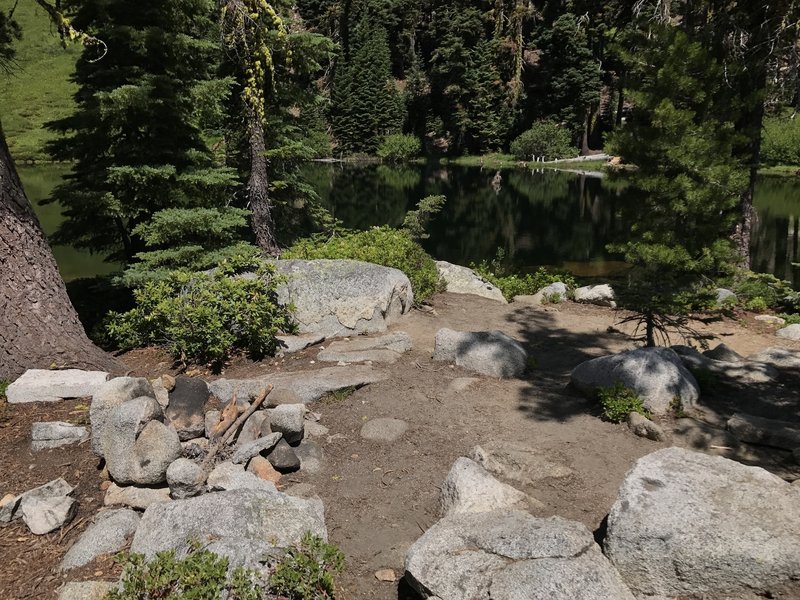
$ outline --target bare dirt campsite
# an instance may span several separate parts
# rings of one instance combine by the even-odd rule
[[[629,349],[634,345],[616,325],[621,315],[612,309],[566,302],[556,305],[502,304],[473,296],[444,293],[436,296],[430,307],[405,314],[390,330],[408,332],[413,347],[392,364],[374,364],[383,380],[329,394],[307,405],[313,416],[316,454],[305,459],[313,467],[282,476],[276,487],[305,496],[319,496],[324,505],[329,539],[344,551],[347,566],[338,583],[342,599],[414,597],[402,579],[406,552],[440,517],[440,487],[457,457],[470,454],[476,446],[513,457],[517,468],[499,477],[537,500],[534,514],[543,517],[555,515],[579,522],[602,537],[603,520],[612,507],[625,474],[637,459],[662,447],[677,445],[760,465],[788,481],[800,478],[800,468],[788,451],[729,441],[723,425],[735,404],[755,402],[772,393],[798,406],[798,373],[785,374],[770,386],[727,386],[722,382],[696,417],[696,427],[678,426],[675,416],[655,419],[667,434],[663,442],[635,436],[626,425],[601,421],[599,407],[569,387],[570,371],[584,360]],[[61,476],[75,486],[79,509],[71,525],[43,536],[33,536],[19,520],[0,527],[0,589],[4,598],[55,598],[64,580],[115,579],[120,570],[107,555],[65,576],[56,569],[67,550],[75,543],[101,505],[109,483],[88,443],[37,452],[31,451],[31,422],[59,420],[80,424],[88,423],[87,399],[44,404],[4,405],[0,438],[3,448],[1,489],[18,493]],[[482,376],[448,363],[431,360],[436,332],[444,327],[465,331],[501,330],[521,342],[530,355],[524,376],[505,380]],[[798,351],[800,344],[776,339],[773,328],[743,313],[737,320],[726,319],[701,326],[704,331],[744,357],[778,344]],[[218,375],[196,369],[184,374],[192,377],[241,379],[329,368],[318,359],[319,344],[283,358],[256,363],[239,358]],[[166,373],[179,374],[169,357],[155,350],[140,350],[122,356],[133,375],[154,378]],[[366,440],[361,434],[365,422],[388,418],[403,421],[404,430]],[[798,590],[784,586],[776,590],[776,599],[800,598]]]

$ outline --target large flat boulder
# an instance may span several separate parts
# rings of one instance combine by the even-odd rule
[[[592,397],[599,388],[610,387],[618,382],[637,393],[642,399],[645,407],[655,415],[664,415],[668,413],[675,398],[679,399],[684,409],[695,407],[700,395],[699,386],[694,376],[685,366],[676,352],[669,348],[652,347],[636,349],[618,354],[593,359],[580,364],[571,373],[571,383],[580,391]]]
[[[615,294],[612,288],[609,284],[600,284],[596,285],[591,285],[580,287],[574,290],[574,298],[575,302],[599,305],[599,306],[616,307]]]
[[[292,304],[295,308],[294,316],[302,333],[317,333],[333,337],[365,332],[371,333],[385,331],[388,325],[410,310],[413,304],[413,292],[408,277],[399,270],[369,263],[351,260],[293,260],[275,260],[276,271],[285,277],[285,282],[278,287],[278,300],[284,304]]]
[[[128,509],[116,509],[99,512],[94,518],[91,525],[87,528],[65,554],[60,566],[61,571],[81,567],[89,563],[100,555],[118,552],[124,548],[127,542],[133,535],[138,525],[140,518],[136,511]]]
[[[364,337],[360,336],[351,340],[333,342],[324,349],[318,353],[317,359],[326,362],[364,362],[369,361],[374,362],[393,363],[400,358],[402,354],[410,350],[412,346],[410,336],[404,332],[394,332],[377,337]]]
[[[666,448],[639,459],[626,476],[608,519],[608,531],[605,543],[606,553],[636,596],[730,598],[753,594],[768,597],[772,588],[800,580],[800,489],[760,468],[746,466],[730,460],[677,448]]]
[[[36,422],[32,424],[31,447],[34,451],[55,448],[80,442],[88,438],[89,434],[86,428],[81,426],[59,421],[51,422]]]
[[[748,360],[754,362],[760,362],[771,366],[781,371],[800,371],[800,350],[796,350],[780,347],[770,347],[749,356]]]
[[[479,275],[473,270],[469,268],[444,261],[436,261],[436,265],[440,276],[444,281],[446,285],[446,291],[452,293],[474,295],[497,301],[505,304],[507,302],[500,289]]]
[[[356,388],[387,379],[387,374],[368,365],[350,365],[323,368],[318,370],[287,372],[250,379],[219,379],[210,383],[209,387],[212,393],[223,402],[227,402],[235,391],[239,399],[254,398],[260,390],[270,384],[274,386],[272,393],[266,399],[265,406],[273,407],[282,404],[307,403],[315,401],[331,392],[351,387]]]
[[[502,378],[519,377],[526,369],[528,356],[521,344],[503,332],[495,331],[462,332],[446,328],[442,328],[436,333],[433,360],[452,362],[469,370],[488,376]]]
[[[743,413],[735,413],[726,423],[727,429],[739,440],[744,442],[781,448],[792,451],[800,447],[800,422],[770,419]]]
[[[92,395],[109,377],[108,372],[87,371],[76,369],[54,370],[30,369],[8,386],[6,392],[6,397],[9,403],[52,402],[68,398],[78,398]]]
[[[632,600],[633,596],[595,542],[590,531],[582,524],[558,517],[538,518],[521,511],[494,511],[450,516],[436,523],[409,549],[405,563],[407,581],[423,596],[450,599],[490,598],[496,600]]]
[[[786,339],[794,341],[800,341],[800,324],[792,324],[780,329],[776,332],[776,336]]]
[[[303,499],[272,491],[248,489],[236,489],[229,491],[210,493],[199,497],[152,505],[145,511],[132,542],[131,552],[144,554],[148,558],[152,558],[157,552],[172,550],[182,553],[188,550],[191,539],[197,539],[204,545],[210,542],[228,542],[230,546],[245,545],[255,542],[268,543],[277,547],[285,547],[298,543],[305,532],[309,531],[327,540],[322,501],[312,499]]]

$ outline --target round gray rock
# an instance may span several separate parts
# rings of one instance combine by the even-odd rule
[[[187,458],[179,458],[169,465],[166,472],[166,480],[170,490],[172,498],[177,499],[183,499],[195,496],[201,493],[205,486],[202,467],[193,461]]]
[[[776,336],[786,339],[794,341],[800,341],[800,324],[792,324],[780,329],[776,332]]]
[[[289,444],[285,440],[281,439],[275,446],[265,457],[276,470],[282,473],[294,472],[300,469],[302,464],[300,459]]]

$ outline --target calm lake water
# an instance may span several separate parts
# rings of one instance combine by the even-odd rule
[[[608,179],[554,171],[505,170],[497,182],[495,170],[437,165],[404,167],[315,164],[305,167],[304,176],[318,192],[325,206],[348,227],[363,229],[380,224],[401,225],[406,212],[427,194],[444,194],[448,202],[429,227],[431,237],[423,243],[435,258],[462,264],[493,258],[498,248],[503,248],[518,268],[529,270],[543,265],[567,268],[581,277],[610,277],[625,267],[611,258],[604,247],[610,242],[624,240],[631,224],[626,218],[626,207],[632,200]],[[755,201],[758,220],[754,237],[753,270],[773,273],[800,288],[800,270],[790,264],[800,261],[800,178],[764,178],[758,183]],[[47,234],[54,231],[62,217],[58,205],[38,206],[38,201],[47,196],[67,170],[62,165],[20,167],[22,181]],[[103,262],[103,257],[67,247],[54,247],[54,253],[65,280],[113,272],[117,266]]]

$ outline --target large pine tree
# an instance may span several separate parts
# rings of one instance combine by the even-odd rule
[[[122,0],[90,0],[80,2],[73,23],[80,29],[91,32],[106,43],[109,52],[99,61],[96,48],[87,47],[77,64],[74,80],[80,86],[76,96],[77,110],[74,115],[50,125],[67,136],[54,143],[51,149],[57,159],[74,161],[72,171],[52,195],[64,208],[65,219],[53,240],[100,252],[113,252],[115,257],[129,261],[144,245],[132,231],[160,209],[221,204],[224,189],[234,182],[231,171],[215,166],[199,127],[200,101],[207,101],[218,61],[219,47],[214,35],[216,24],[216,4],[210,0],[143,0],[133,3]]]

